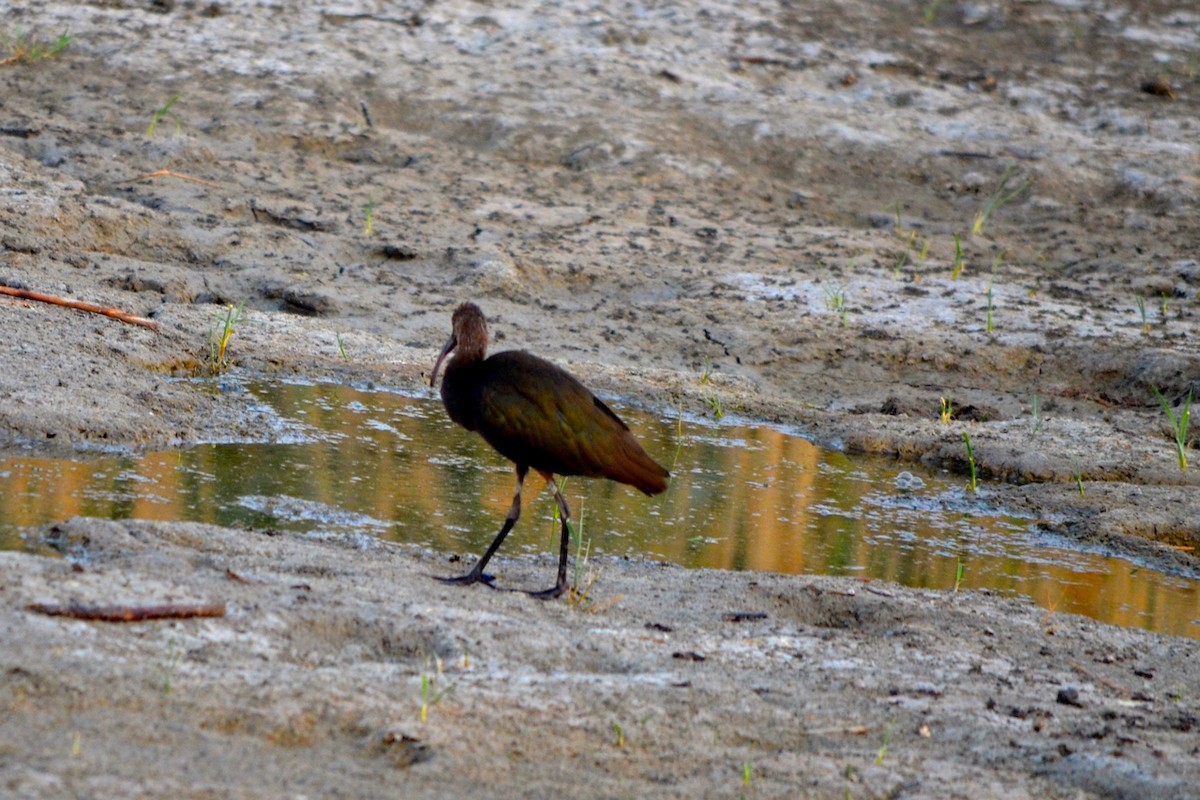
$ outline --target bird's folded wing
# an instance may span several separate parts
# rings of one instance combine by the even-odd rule
[[[478,431],[501,453],[512,460],[549,472],[590,476],[601,475],[612,458],[613,437],[627,430],[623,423],[584,387],[572,378],[568,380],[520,379],[514,372],[511,380],[491,380],[481,393],[478,411]]]

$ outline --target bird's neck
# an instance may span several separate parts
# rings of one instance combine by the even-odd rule
[[[447,375],[452,371],[461,370],[483,361],[486,356],[486,342],[481,344],[473,340],[460,340],[447,366]]]
[[[442,381],[440,394],[449,417],[455,422],[469,430],[476,430],[475,414],[479,387],[476,375],[477,369],[484,361],[484,352],[470,348],[464,350],[460,347],[447,364]]]

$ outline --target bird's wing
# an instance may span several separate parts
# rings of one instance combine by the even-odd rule
[[[526,353],[513,352],[498,354],[489,359],[486,379],[481,382],[476,428],[492,446],[511,460],[548,472],[589,476],[602,475],[611,459],[613,438],[628,430],[623,422],[588,390],[567,372],[546,361]]]

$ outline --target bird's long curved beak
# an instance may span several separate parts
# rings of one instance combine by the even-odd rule
[[[452,334],[439,355],[436,361],[431,375],[430,384],[431,387],[435,386],[438,373],[444,360],[457,345],[457,340],[456,336]]]

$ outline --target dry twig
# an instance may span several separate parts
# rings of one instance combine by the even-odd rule
[[[1071,667],[1081,674],[1121,694],[1128,696],[1132,696],[1134,691],[1093,672],[1079,664],[1072,662]]]
[[[200,178],[166,169],[161,169],[138,176],[133,180],[139,180],[158,177],[172,177],[206,186],[212,188],[221,188],[219,184]]]
[[[112,622],[135,622],[168,619],[182,619],[202,617],[223,617],[227,611],[224,603],[208,604],[170,604],[145,606],[123,605],[106,606],[79,604],[56,604],[34,603],[27,606],[28,610],[52,616],[60,616],[84,620]]]
[[[138,325],[159,332],[159,323],[116,309],[85,301],[81,301],[58,297],[33,291],[5,286],[0,286],[0,294],[30,300],[66,307],[107,316],[129,324]]]

